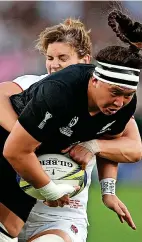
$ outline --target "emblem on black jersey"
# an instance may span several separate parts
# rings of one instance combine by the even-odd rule
[[[45,125],[47,120],[51,118],[52,118],[52,113],[51,115],[48,111],[45,113],[45,117],[44,118],[38,126],[38,128],[43,129]]]
[[[68,125],[70,128],[74,126],[75,124],[76,126],[76,122],[77,123],[79,118],[76,116],[75,117],[71,119],[70,123]]]
[[[69,137],[72,135],[73,131],[71,128],[76,125],[79,119],[79,117],[75,116],[76,117],[72,118],[68,125],[65,127],[63,127],[59,128],[60,132],[65,135]]]
[[[101,134],[107,131],[110,131],[112,129],[108,128],[115,122],[117,121],[116,120],[112,121],[111,123],[109,123],[102,128],[98,133],[97,131],[97,134]]]

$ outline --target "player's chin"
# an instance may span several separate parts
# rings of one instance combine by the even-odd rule
[[[119,110],[108,109],[110,108],[103,108],[101,111],[106,115],[108,116],[113,115]]]
[[[109,112],[108,111],[106,108],[101,108],[103,109],[100,109],[102,113],[108,116],[113,115]]]

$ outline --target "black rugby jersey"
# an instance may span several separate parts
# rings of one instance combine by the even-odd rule
[[[46,77],[38,83],[34,84],[27,90],[20,94],[12,96],[11,99],[13,106],[18,114],[25,108],[19,118],[19,121],[24,128],[36,139],[46,145],[46,153],[56,153],[69,146],[69,145],[101,137],[105,133],[114,135],[118,134],[124,130],[125,126],[135,111],[136,105],[136,96],[134,96],[130,103],[117,112],[116,114],[108,116],[100,112],[94,116],[90,116],[88,110],[88,98],[87,93],[89,78],[94,70],[95,66],[91,64],[76,64],[78,65],[73,65],[51,75]]]

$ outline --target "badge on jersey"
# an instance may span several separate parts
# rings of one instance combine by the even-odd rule
[[[38,126],[38,128],[43,129],[48,119],[49,120],[51,117],[52,119],[52,113],[51,115],[48,111],[45,113],[45,117],[44,118]]]
[[[105,133],[103,132],[110,131],[111,130],[110,126],[115,122],[116,122],[116,120],[114,121],[110,123],[109,123],[102,128],[98,133],[97,131],[97,135],[100,134]]]
[[[65,127],[63,127],[59,128],[59,131],[63,134],[69,137],[73,134],[73,130],[71,128],[76,125],[79,119],[79,117],[75,116],[76,117],[72,118],[68,125]]]

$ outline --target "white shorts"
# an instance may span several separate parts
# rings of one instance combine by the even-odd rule
[[[52,229],[59,229],[67,233],[70,237],[72,241],[73,242],[86,242],[87,234],[87,224],[85,220],[86,219],[76,219],[69,219],[58,216],[52,215],[48,215],[36,213],[32,212],[29,217],[22,231],[19,236],[19,242],[25,242],[31,237],[43,231],[49,230]]]

